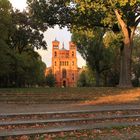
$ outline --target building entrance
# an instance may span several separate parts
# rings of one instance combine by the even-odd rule
[[[64,79],[63,83],[63,87],[66,87],[66,81]]]

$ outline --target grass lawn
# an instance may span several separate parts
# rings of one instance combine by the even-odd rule
[[[99,93],[103,92],[102,93],[114,94],[122,92],[128,92],[133,91],[140,90],[140,88],[123,88],[107,87],[82,87],[66,88],[57,88],[51,87],[53,88],[46,88],[40,87],[38,88],[0,88],[0,93],[60,93],[58,94],[63,93],[68,93],[70,94],[75,93],[73,94],[77,93],[78,94],[79,92],[83,94],[84,92],[85,94],[85,92],[89,94],[90,93],[95,93],[93,94]]]
[[[100,87],[98,88],[93,87],[87,88],[88,87],[84,88],[4,88],[0,89],[0,99],[1,101],[6,100],[18,101],[23,100],[31,102],[30,101],[36,102],[34,101],[42,102],[43,104],[44,100],[46,103],[53,102],[53,103],[57,102],[61,102],[60,101],[65,103],[66,102],[78,102],[86,105],[87,104],[94,104],[92,105],[99,104],[111,104],[130,103],[140,103],[140,88],[125,89],[117,88]]]

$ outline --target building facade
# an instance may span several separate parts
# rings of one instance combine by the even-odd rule
[[[52,66],[51,68],[56,80],[56,86],[59,87],[74,87],[77,85],[78,71],[77,62],[76,49],[77,51],[75,44],[71,42],[69,42],[69,50],[65,49],[64,46],[64,44],[60,50],[60,42],[56,40],[55,39],[52,43]]]

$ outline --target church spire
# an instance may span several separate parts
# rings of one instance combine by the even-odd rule
[[[56,37],[55,38],[54,42],[59,42]]]
[[[62,48],[63,49],[65,49],[64,44],[64,43],[63,41]]]

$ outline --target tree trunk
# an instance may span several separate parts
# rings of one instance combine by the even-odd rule
[[[124,45],[121,51],[121,59],[120,70],[120,74],[119,87],[132,87],[131,78],[131,59],[133,39],[135,28],[136,27],[132,28],[128,27],[124,20],[123,20],[121,15],[120,14],[116,8],[114,11],[116,15],[118,22],[121,27],[122,33],[123,33],[124,41],[123,40],[124,44]]]
[[[108,86],[107,73],[105,73],[104,76],[104,87],[107,87]]]
[[[96,87],[99,87],[100,85],[100,74],[97,70],[96,72]]]
[[[122,50],[121,51],[120,70],[120,76],[119,83],[119,87],[132,87],[131,78],[131,44],[127,45],[129,44],[124,44],[124,46]]]

